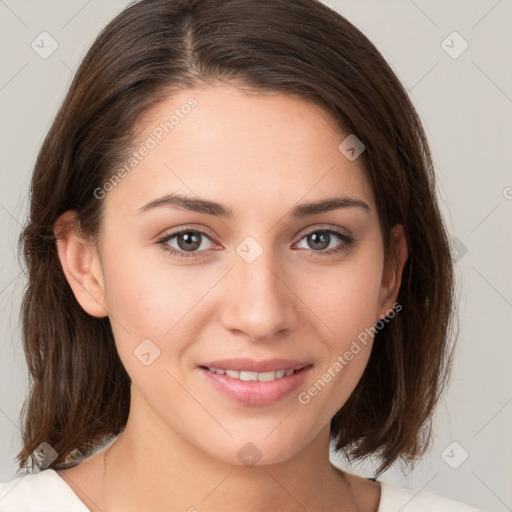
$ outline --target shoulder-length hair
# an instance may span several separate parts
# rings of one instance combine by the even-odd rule
[[[18,456],[20,468],[34,461],[34,450],[45,441],[58,452],[52,467],[89,454],[125,427],[129,411],[130,380],[118,356],[108,318],[95,318],[83,312],[65,278],[57,254],[53,228],[57,218],[68,209],[77,211],[81,233],[95,239],[101,218],[102,204],[95,193],[132,150],[138,122],[156,105],[175,91],[199,86],[219,80],[255,90],[293,95],[312,103],[332,115],[343,132],[356,135],[366,146],[361,161],[374,190],[385,244],[389,251],[390,231],[398,223],[404,227],[409,253],[397,299],[403,310],[377,333],[369,362],[355,390],[331,422],[331,438],[336,449],[351,459],[379,456],[381,472],[399,459],[412,463],[430,445],[432,412],[446,383],[453,352],[453,270],[447,234],[438,206],[432,159],[422,124],[401,83],[376,47],[345,18],[316,0],[143,0],[126,8],[101,32],[83,60],[38,155],[32,179],[29,220],[19,239],[29,274],[22,306],[22,324],[24,347],[30,374],[30,394],[22,409],[23,447]]]

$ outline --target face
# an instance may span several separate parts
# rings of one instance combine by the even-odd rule
[[[137,156],[103,192],[97,191],[104,211],[97,250],[90,261],[90,296],[96,294],[110,317],[119,355],[132,381],[132,414],[140,426],[157,435],[175,435],[213,457],[235,464],[243,464],[245,455],[261,457],[261,465],[287,460],[328,429],[330,420],[350,396],[367,363],[373,342],[370,335],[363,344],[361,335],[391,309],[396,297],[397,275],[385,261],[383,241],[373,192],[359,158],[351,162],[337,148],[347,135],[339,131],[326,113],[303,101],[278,94],[245,92],[225,84],[201,89],[191,89],[174,94],[144,119]],[[101,317],[101,311],[75,287],[77,297],[88,312]]]

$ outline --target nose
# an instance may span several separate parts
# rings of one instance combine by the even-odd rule
[[[228,290],[226,294],[227,300],[223,301],[222,321],[224,328],[236,334],[248,336],[255,341],[271,341],[279,334],[292,329],[297,325],[299,317],[298,307],[300,302],[293,292],[293,284],[289,275],[283,272],[282,267],[277,265],[269,250],[265,250],[255,261],[250,263],[237,256],[234,263],[235,267],[229,274],[226,284]]]

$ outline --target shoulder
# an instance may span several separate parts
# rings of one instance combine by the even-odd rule
[[[402,488],[386,482],[379,481],[381,488],[381,495],[380,504],[377,512],[395,512],[398,510],[405,512],[484,512],[480,509],[474,508],[464,503],[424,491],[413,490]]]
[[[27,474],[4,483],[0,483],[0,512],[39,512],[48,510],[54,512],[89,512],[84,504],[58,474],[51,468],[34,474]]]

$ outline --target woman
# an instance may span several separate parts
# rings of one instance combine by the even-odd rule
[[[428,448],[430,418],[446,381],[451,358],[452,266],[446,232],[437,206],[431,158],[420,120],[396,76],[369,40],[341,16],[315,0],[144,0],[126,9],[103,30],[84,59],[39,154],[32,181],[30,220],[21,237],[30,277],[23,304],[24,343],[33,387],[26,407],[20,465],[43,470],[6,483],[0,489],[0,510],[153,511],[168,510],[329,510],[386,512],[397,510],[474,510],[468,505],[341,471],[329,462],[329,441],[350,459],[380,458],[379,474],[399,459],[412,463]]]

